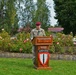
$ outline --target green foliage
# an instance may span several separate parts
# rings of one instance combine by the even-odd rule
[[[28,23],[30,23],[31,27],[34,28],[35,28],[35,23],[38,21],[40,21],[42,25],[42,28],[46,29],[47,31],[47,29],[50,24],[50,14],[49,5],[46,4],[46,0],[37,0],[37,4],[36,2],[35,4],[33,0],[20,0],[22,1],[18,0],[20,1],[16,1],[17,9],[19,15],[18,16],[20,21],[22,21],[22,24],[19,24],[23,26],[23,27]],[[22,7],[22,3],[24,6],[25,7]]]
[[[18,52],[20,52],[31,53],[32,49],[31,51],[32,47],[32,44],[30,40],[29,41],[29,36],[30,34],[29,33],[25,34],[24,32],[20,33],[17,34],[17,37],[10,37],[10,36],[3,28],[2,33],[0,33],[0,50],[5,51]]]
[[[0,34],[0,50],[4,51],[17,52],[27,53],[31,53],[32,49],[32,44],[29,38],[30,38],[30,33],[21,32],[16,35],[14,36],[16,37],[10,37],[10,36],[3,28],[2,31]],[[57,36],[53,38],[53,43],[50,47],[50,52],[53,53],[65,54],[66,53],[71,54],[75,54],[76,52],[75,46],[73,44],[73,36],[71,35],[67,35],[59,33],[55,35]],[[50,33],[49,32],[45,32],[48,33],[45,35],[50,36]]]
[[[10,35],[3,29],[2,28],[2,33],[0,33],[0,49],[6,51],[9,49],[10,37]]]
[[[34,3],[33,0],[16,0],[16,8],[17,8],[17,11],[18,13],[17,14],[18,14],[18,19],[19,19],[19,21],[22,21],[22,24],[20,23],[20,26],[23,26],[23,27],[26,26],[26,24],[31,22],[31,25],[33,21],[32,21],[33,16],[36,14],[34,12],[35,12],[35,5]],[[23,6],[22,5],[23,4]],[[23,7],[24,6],[24,7]]]
[[[4,27],[5,17],[4,15],[6,14],[4,14],[5,10],[3,10],[4,4],[4,0],[0,0],[0,31],[1,33],[1,29]]]
[[[55,51],[53,52],[60,53],[68,53],[73,54],[74,53],[73,50],[74,44],[73,46],[73,42],[72,39],[73,41],[73,36],[71,35],[67,35],[59,33],[57,33],[55,38],[53,38],[54,42],[53,40],[53,46],[55,47]],[[68,47],[67,51],[66,48],[66,47]],[[51,47],[50,48],[51,50]]]
[[[25,32],[21,32],[17,34],[17,38],[20,42],[21,41],[25,40],[26,36],[25,38]]]
[[[15,4],[15,0],[8,0],[6,4],[7,9],[6,10],[6,15],[5,13],[6,21],[8,26],[8,30],[7,30],[10,34],[14,34],[13,33],[15,29],[17,32],[18,27],[18,24],[17,25],[16,20],[18,23],[17,19],[16,11]]]
[[[17,39],[14,39],[12,40],[11,51],[18,52],[20,52],[31,53],[32,49],[32,44],[30,40],[29,41],[29,36],[30,34],[29,33],[25,34],[25,32],[21,32],[23,33],[18,33],[17,35]]]
[[[31,23],[30,24],[33,29],[35,27],[35,23],[38,21],[41,21],[42,27],[42,29],[43,27],[46,31],[50,24],[50,14],[49,5],[46,4],[46,0],[42,1],[44,0],[37,0],[37,4],[36,2],[35,4],[33,0],[5,0],[7,1],[3,0],[0,0],[0,32],[3,27],[8,33],[12,35],[18,32],[17,31],[17,30],[19,26],[23,26],[24,27],[27,23]],[[23,3],[23,7],[22,5]]]
[[[55,53],[55,46],[53,45],[51,46],[50,47],[50,53]]]
[[[66,53],[65,47],[61,47],[60,52],[62,54]]]
[[[51,34],[51,32],[45,31],[46,36],[50,36]]]
[[[63,27],[64,29],[64,33],[69,34],[71,32],[73,32],[74,36],[76,33],[76,25],[75,27],[76,23],[76,20],[75,22],[76,18],[76,13],[75,15],[76,11],[76,1],[74,0],[68,0],[70,1],[66,0],[65,1],[63,0],[54,0],[55,5],[54,9],[55,7],[56,17],[54,18],[58,19],[58,25]]]
[[[11,47],[10,45],[11,50],[10,51],[14,52],[18,52],[27,53],[31,53],[32,49],[32,45],[30,41],[29,41],[25,43],[22,41],[22,42],[18,40],[17,43],[12,43]]]
[[[37,2],[36,7],[38,8],[36,8],[34,13],[35,15],[33,17],[32,23],[33,22],[32,26],[35,27],[35,23],[38,21],[42,22],[41,23],[42,29],[43,27],[46,31],[47,29],[50,24],[50,10],[47,8],[50,6],[47,6],[46,1],[47,0],[37,0]]]
[[[10,34],[10,33],[13,34],[14,33],[15,34],[18,28],[18,19],[17,19],[17,15],[16,15],[15,0],[6,0],[6,1],[5,0],[2,0],[0,1],[0,33],[2,28],[3,29],[4,28]],[[13,28],[14,28],[14,29]],[[14,31],[13,31],[14,30]]]
[[[69,54],[73,54],[73,47],[69,47],[68,52]]]
[[[25,52],[27,53],[31,53],[32,51],[32,44],[29,40],[27,43],[25,43],[24,47],[25,45]]]

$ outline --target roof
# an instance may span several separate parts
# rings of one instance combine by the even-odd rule
[[[56,27],[52,28],[48,28],[48,31],[56,32],[60,32],[64,30],[64,28],[60,27]]]

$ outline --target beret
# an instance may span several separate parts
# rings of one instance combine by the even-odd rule
[[[42,25],[41,24],[41,22],[36,22],[36,26]]]

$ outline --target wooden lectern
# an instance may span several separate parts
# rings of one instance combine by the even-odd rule
[[[35,50],[35,58],[36,56],[35,60],[35,64],[34,64],[36,69],[51,69],[49,66],[49,61],[50,57],[49,48],[51,44],[52,46],[52,43],[53,39],[51,35],[51,37],[44,36],[46,37],[35,37],[32,41],[33,46],[34,44]]]

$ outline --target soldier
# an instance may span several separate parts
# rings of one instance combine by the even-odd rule
[[[36,23],[36,28],[34,28],[31,32],[30,38],[32,41],[34,37],[41,36],[46,36],[45,33],[44,29],[41,28],[41,23],[39,22]],[[33,56],[33,62],[35,65],[35,47],[34,45],[32,50]]]
[[[44,29],[41,28],[41,23],[39,22],[36,23],[36,28],[34,28],[31,32],[31,41],[34,37],[39,36],[45,36],[45,32]]]

